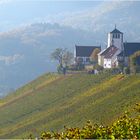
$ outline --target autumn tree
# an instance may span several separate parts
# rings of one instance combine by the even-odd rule
[[[93,64],[97,64],[98,62],[98,54],[100,51],[100,49],[99,48],[95,48],[90,57],[91,59],[90,60]]]
[[[133,55],[130,56],[130,69],[131,73],[132,73],[136,74],[139,70],[140,72],[140,66],[139,62],[140,56],[140,51],[135,52]]]

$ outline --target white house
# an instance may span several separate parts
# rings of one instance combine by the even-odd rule
[[[74,53],[75,63],[80,63],[85,65],[90,64],[91,56],[91,55],[96,48],[99,48],[97,49],[101,50],[101,46],[81,46],[75,45]]]

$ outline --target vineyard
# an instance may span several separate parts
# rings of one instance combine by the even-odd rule
[[[40,137],[40,139],[77,139],[140,139],[140,103],[139,105],[138,103],[135,109],[136,109],[135,111],[139,113],[137,116],[132,118],[133,117],[129,115],[132,114],[127,112],[125,114],[116,121],[110,126],[106,126],[94,124],[94,125],[89,121],[88,120],[85,126],[81,128],[77,127],[73,128],[65,128],[64,132],[59,133],[57,132],[43,132]],[[31,135],[30,136],[29,138],[36,138]]]
[[[125,110],[129,111],[131,112],[135,105],[135,103],[140,103],[140,91],[139,87],[140,83],[140,75],[111,75],[106,73],[98,75],[82,74],[71,74],[66,76],[54,74],[46,74],[33,81],[4,98],[0,100],[0,138],[27,138],[31,133],[35,137],[43,137],[39,135],[43,132],[45,133],[41,135],[47,136],[54,137],[53,134],[48,134],[47,130],[50,132],[55,131],[64,132],[66,138],[68,132],[72,129],[72,131],[76,131],[77,138],[86,138],[86,134],[84,134],[84,126],[82,129],[82,127],[87,120],[92,120],[85,127],[90,126],[92,130],[99,129],[102,133],[107,131],[111,129],[111,133],[115,134],[114,133],[114,129],[115,125],[114,123],[120,115],[121,116]],[[83,132],[81,133],[78,136],[77,131]],[[91,122],[95,123],[92,126]],[[137,123],[133,125],[137,126]],[[66,127],[64,130],[64,125]]]

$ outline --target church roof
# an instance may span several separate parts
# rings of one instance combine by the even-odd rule
[[[109,33],[118,33],[123,34],[123,33],[119,31],[119,30],[115,28],[112,32]]]
[[[120,52],[117,56],[123,56],[123,52],[124,51]]]
[[[114,55],[118,50],[118,48],[112,45],[113,46],[108,47],[101,55],[105,56],[103,57],[106,58],[112,58]]]
[[[76,57],[90,57],[92,53],[94,50],[94,49],[99,48],[97,49],[101,50],[101,46],[79,46],[75,45],[76,51]]]
[[[140,51],[140,43],[129,42],[125,42],[127,43],[124,43],[124,55],[128,57],[129,56],[133,54],[137,51]]]

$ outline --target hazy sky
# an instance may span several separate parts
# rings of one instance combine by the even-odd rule
[[[52,16],[52,17],[59,14],[63,14],[72,12],[76,12],[89,9],[92,8],[94,8],[103,2],[101,1],[73,1],[60,1],[36,0],[0,0],[0,31],[5,31],[10,29],[21,25],[30,23],[42,20]]]
[[[81,0],[83,1],[77,0],[78,1],[74,0],[69,1],[67,0],[59,1],[49,0],[51,1],[45,0],[0,0],[0,32],[7,31],[21,26],[26,25],[33,23],[47,22],[48,23],[56,23],[56,22],[62,25],[70,26],[78,28],[92,30],[89,28],[89,24],[96,26],[96,30],[98,30],[101,26],[105,26],[102,24],[107,24],[105,22],[109,13],[111,18],[108,19],[108,24],[113,24],[113,27],[115,23],[116,23],[120,25],[124,23],[125,19],[125,17],[129,18],[129,22],[133,21],[135,15],[136,19],[137,19],[139,15],[136,15],[139,13],[140,9],[140,1],[131,1],[115,0],[91,1]],[[117,11],[115,14],[111,14],[116,10]],[[130,4],[131,8],[128,8]],[[119,11],[123,11],[124,12],[119,12]],[[129,14],[127,14],[128,12],[129,10]],[[100,21],[100,26],[99,24]],[[99,25],[100,27],[97,26]]]

